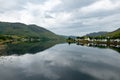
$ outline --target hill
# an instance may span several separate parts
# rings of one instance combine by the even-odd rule
[[[52,40],[50,39],[54,40],[52,39],[57,40],[57,39],[60,40],[58,39],[63,38],[46,29],[36,25],[28,25],[21,23],[14,23],[4,22],[0,22],[0,35],[13,35],[21,37],[28,37],[39,38],[45,40]]]
[[[109,36],[111,38],[120,38],[120,28],[116,30],[108,33],[104,35],[105,37]]]
[[[109,37],[114,39],[119,38],[120,38],[120,28],[116,30],[111,32],[96,32],[85,35],[85,36],[98,38],[108,38]]]

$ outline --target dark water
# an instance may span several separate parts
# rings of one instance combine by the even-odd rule
[[[6,47],[0,50],[1,57],[0,58],[0,80],[120,80],[120,57],[119,48],[95,46],[84,46],[73,44],[70,45],[66,43],[62,44],[57,44],[54,42],[47,42],[43,43],[27,43],[13,44],[9,44],[5,46]]]

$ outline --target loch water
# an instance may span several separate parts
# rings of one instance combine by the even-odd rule
[[[70,44],[66,43],[62,43],[58,44],[54,42],[44,42],[42,43],[30,43],[8,44],[3,47],[5,48],[0,49],[0,80],[120,80],[120,48],[118,47],[94,46],[82,45]]]

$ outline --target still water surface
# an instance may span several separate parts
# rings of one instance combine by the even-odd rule
[[[1,51],[9,55],[2,55],[0,58],[0,80],[120,80],[120,54],[119,52],[112,49],[106,48],[88,47],[74,44],[70,45],[69,45],[66,43],[62,44],[52,45],[49,45],[49,47],[47,47],[44,46],[45,50],[43,48],[42,50],[38,48],[42,48],[43,46],[41,47],[36,44],[35,45],[35,46],[31,48],[26,51],[26,45],[25,47],[18,45],[20,46],[16,46],[16,48],[11,48],[15,46],[13,45],[9,47],[12,47],[5,50],[7,51]],[[17,51],[20,54],[21,51],[22,55],[17,55]],[[10,55],[11,53],[15,54],[14,55]],[[39,51],[39,52],[36,51],[40,50]],[[23,48],[23,52],[22,50]],[[31,52],[32,50],[32,54]]]

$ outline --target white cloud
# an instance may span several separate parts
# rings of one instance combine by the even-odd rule
[[[45,27],[49,27],[50,25],[55,24],[55,20],[54,19],[50,19],[48,18],[47,20],[46,15],[50,14],[50,10],[51,12],[55,7],[61,3],[60,0],[49,0],[46,2],[43,3],[45,4],[37,4],[29,3],[25,6],[26,12],[27,10],[30,14],[31,12],[31,14],[34,18],[35,19],[31,22],[33,22],[40,25]]]
[[[49,0],[47,1],[42,4],[37,4],[28,2],[26,6],[25,7],[26,9],[30,10],[34,11],[32,10],[44,11],[42,12],[46,11],[50,11],[54,9],[55,7],[61,3],[60,0]]]
[[[120,17],[120,14],[114,14],[116,15],[108,16],[107,16],[103,18],[96,17],[92,18],[90,18],[82,20],[84,25],[93,25],[91,26],[95,25],[94,26],[100,25],[104,26],[105,25],[110,25],[108,26],[112,25],[110,24],[119,23],[120,19],[120,18],[117,17]],[[115,23],[113,23],[113,22],[114,22]]]
[[[98,0],[98,1],[90,5],[84,7],[80,9],[81,12],[88,13],[99,11],[112,10],[120,8],[119,4],[120,6],[120,1],[114,2],[109,1],[111,0]]]
[[[120,22],[119,24],[120,18],[119,20],[120,14],[120,0],[80,0],[25,0],[12,0],[8,1],[4,0],[0,0],[0,21],[15,22],[20,22],[28,24],[36,24],[40,26],[44,27],[53,31],[57,33],[58,34],[72,35],[74,33],[71,33],[72,31],[77,33],[74,34],[82,33],[80,34],[82,35],[88,32],[88,33],[90,32],[104,30],[111,31],[115,29],[119,28]]]
[[[56,26],[57,27],[57,25],[61,26],[62,27],[62,25],[66,24],[66,23],[69,23],[69,20],[71,20],[72,16],[71,16],[71,13],[67,13],[67,12],[60,12],[60,13],[56,13],[54,15],[55,18],[52,18],[52,19],[46,19],[46,24],[48,22],[48,25],[53,26],[55,27]],[[52,20],[53,24],[51,23]],[[56,25],[56,24],[58,24]],[[49,21],[50,21],[50,22]]]
[[[41,26],[49,27],[48,25],[56,23],[52,21],[54,20],[46,19],[45,17],[47,12],[48,14],[50,10],[51,12],[55,7],[61,3],[60,0],[49,0],[47,1],[42,4],[37,4],[29,2],[25,3],[27,4],[22,6],[23,8],[22,10],[18,11],[15,10],[15,9],[8,11],[4,11],[4,15],[3,13],[0,13],[0,17],[1,15],[0,20],[3,21],[18,22],[22,22],[28,24],[33,23],[37,24]],[[10,7],[6,7],[10,9],[16,6],[17,4],[18,6],[17,2],[14,2],[14,0],[10,3],[6,3],[6,1],[2,1],[5,3],[4,6],[0,5],[4,8],[6,8],[5,6],[9,5],[8,6]]]
[[[1,12],[5,12],[13,10],[19,10],[23,8],[23,4],[24,5],[26,4],[21,0],[8,0],[10,1],[4,0],[0,0],[0,10]]]

